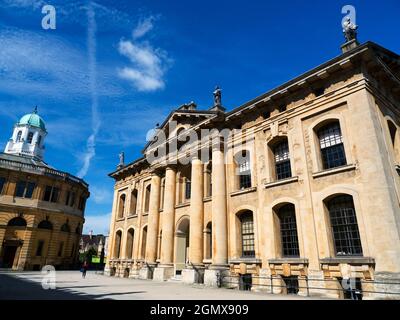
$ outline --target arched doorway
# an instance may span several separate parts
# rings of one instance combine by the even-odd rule
[[[185,267],[188,261],[189,253],[189,217],[185,217],[178,223],[175,235],[175,274],[180,274]]]
[[[2,253],[0,266],[3,268],[11,268],[16,269],[18,266],[19,257],[23,242],[27,225],[26,220],[21,217],[15,217],[8,222],[5,234],[5,239],[3,243],[3,248]]]

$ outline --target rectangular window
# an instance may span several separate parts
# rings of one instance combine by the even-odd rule
[[[254,227],[252,214],[247,214],[241,218],[242,244],[242,257],[254,257],[255,255],[254,232]]]
[[[36,252],[36,256],[42,256],[44,244],[44,241],[43,240],[39,240],[38,243],[37,249]]]
[[[299,247],[298,242],[296,222],[295,215],[289,213],[287,214],[283,213],[280,218],[281,237],[282,243],[282,252],[284,257],[299,257]]]
[[[250,161],[246,159],[243,162],[239,163],[239,188],[242,189],[246,189],[251,187],[251,178]]]
[[[32,197],[36,184],[32,182],[28,182],[27,185],[25,194],[25,198],[32,198]]]
[[[51,196],[52,188],[51,186],[46,186],[45,193],[43,199],[45,201],[50,201]]]
[[[341,131],[338,123],[334,123],[323,128],[318,133],[320,144],[323,166],[324,169],[328,169],[346,165],[346,160],[343,142]]]
[[[57,202],[59,193],[59,189],[55,187],[53,187],[52,195],[51,198],[51,202],[55,202],[53,203]]]
[[[290,160],[288,143],[289,142],[285,141],[276,146],[275,150],[274,148],[275,159],[276,179],[279,180],[290,178],[292,175],[291,171]]]
[[[0,194],[2,194],[3,190],[3,188],[5,184],[6,179],[2,177],[0,177]]]
[[[63,252],[64,242],[60,242],[58,252],[58,257],[61,257]]]
[[[191,182],[188,178],[185,183],[185,199],[187,199],[187,200],[191,198]]]
[[[86,201],[84,197],[82,195],[79,200],[78,209],[80,210],[84,210],[85,205],[85,201]]]
[[[16,186],[15,195],[16,197],[27,198],[32,198],[32,197],[36,184],[32,182],[20,181],[19,180]]]
[[[46,186],[45,193],[43,199],[45,201],[54,202],[55,204],[58,200],[59,190],[59,188],[50,186]]]
[[[76,193],[74,192],[72,192],[71,195],[70,205],[72,208],[75,204]]]
[[[336,254],[338,256],[350,255],[357,256],[362,256],[363,254],[361,242],[354,205],[352,199],[347,196],[339,196],[330,201],[329,206],[329,211],[331,224],[333,235]]]
[[[67,191],[65,205],[67,205],[68,207],[70,200],[71,192],[69,191]]]

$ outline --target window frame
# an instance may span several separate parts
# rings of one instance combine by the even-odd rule
[[[328,200],[325,203],[327,210],[331,236],[333,252],[336,257],[361,257],[364,255],[359,224],[357,219],[357,215],[354,203],[354,199],[353,196],[346,194],[341,194],[332,197]],[[342,220],[341,224],[334,223],[335,220]],[[332,206],[336,206],[336,208],[332,208]],[[337,216],[333,216],[334,213]]]
[[[241,252],[241,258],[255,258],[255,243],[256,241],[255,236],[254,215],[252,211],[247,211],[242,213],[238,216],[240,224],[240,233],[241,237],[240,241],[241,247],[240,246]]]
[[[322,170],[328,170],[341,167],[347,165],[348,163],[345,147],[344,139],[341,124],[338,119],[332,119],[332,121],[326,122],[317,128],[316,129],[316,134]]]

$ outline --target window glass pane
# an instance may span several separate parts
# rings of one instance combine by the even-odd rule
[[[191,195],[191,182],[190,180],[186,180],[185,187],[185,197],[186,199],[190,199]]]
[[[318,131],[318,135],[320,143],[321,153],[323,165],[323,169],[328,169],[346,165],[346,160],[343,142],[340,127],[338,122],[334,122],[322,128]]]
[[[0,194],[2,194],[4,185],[5,185],[5,180],[6,182],[5,178],[1,177],[0,178]]]
[[[52,187],[50,186],[46,186],[45,193],[43,199],[45,201],[50,201],[51,194],[52,190]]]
[[[280,209],[278,213],[280,222],[281,235],[282,249],[282,253],[284,257],[299,257],[299,249],[297,231],[295,212],[295,207],[292,205],[286,205]]]
[[[27,143],[32,143],[33,138],[33,134],[34,133],[30,132],[29,131],[27,139]]]
[[[73,207],[75,203],[76,193],[74,192],[72,192],[71,197],[70,206]]]
[[[53,203],[57,202],[59,193],[59,189],[55,187],[53,187],[52,195],[51,198],[51,202],[55,202]]]
[[[242,256],[245,257],[253,257],[255,256],[254,235],[254,230],[253,217],[252,213],[245,213],[247,214],[243,214],[240,218],[241,222],[242,244]]]
[[[351,196],[339,196],[329,201],[328,206],[330,217],[331,225],[334,241],[336,255],[340,256],[345,255],[363,255],[361,243],[353,200]]]
[[[339,123],[336,122],[326,126],[321,129],[318,134],[319,136],[320,143],[321,149],[322,149],[343,143],[342,138],[341,130],[340,129]]]
[[[69,191],[67,191],[65,205],[69,205],[70,195],[71,197],[71,192]]]
[[[43,247],[44,245],[44,241],[40,240],[38,243],[37,249],[36,252],[36,256],[42,256]]]
[[[32,198],[32,197],[36,184],[32,182],[31,182],[27,183],[27,184],[25,196],[25,198]]]
[[[24,181],[18,181],[16,187],[15,196],[18,197],[23,197],[24,195],[26,184],[26,182]]]

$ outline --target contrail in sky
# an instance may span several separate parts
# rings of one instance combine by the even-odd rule
[[[96,35],[97,27],[95,17],[95,13],[92,2],[89,2],[87,9],[88,26],[87,37],[88,58],[89,78],[89,86],[91,95],[92,133],[88,138],[86,144],[86,151],[83,157],[83,164],[77,175],[78,177],[83,178],[87,173],[89,169],[92,158],[95,156],[96,150],[96,137],[98,133],[100,125],[100,119],[98,111],[98,98],[96,78],[97,78],[96,49]]]

